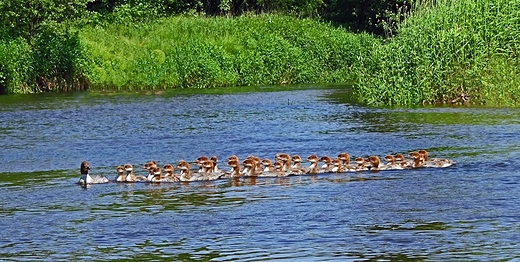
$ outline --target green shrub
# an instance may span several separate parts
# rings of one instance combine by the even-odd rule
[[[24,93],[44,91],[60,91],[74,89],[85,89],[88,83],[84,73],[88,69],[88,63],[83,48],[80,43],[78,35],[67,30],[71,21],[85,14],[86,6],[89,0],[55,1],[50,0],[34,1],[13,0],[9,1],[0,1],[0,93]]]
[[[88,81],[86,77],[87,68],[90,64],[86,55],[84,48],[81,44],[78,33],[66,31],[62,33],[54,30],[44,30],[35,37],[35,43],[33,47],[32,70],[32,78],[36,80],[35,91],[57,91],[80,90],[86,89],[88,85]]]

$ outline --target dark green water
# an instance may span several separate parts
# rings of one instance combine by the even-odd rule
[[[0,97],[0,213],[0,259],[5,260],[114,260],[123,259],[176,261],[180,260],[247,261],[271,260],[348,261],[428,260],[477,261],[520,259],[520,218],[517,211],[520,204],[520,108],[423,107],[417,108],[369,108],[350,103],[347,89],[305,88],[261,88],[245,90],[212,90],[153,93],[114,94],[87,92],[82,93]],[[139,166],[152,158],[161,164],[174,163],[180,159],[193,160],[202,155],[216,155],[222,160],[235,153],[242,159],[251,154],[272,159],[277,152],[306,156],[312,154],[334,156],[345,150],[352,156],[383,155],[426,148],[432,157],[449,157],[458,163],[454,166],[442,169],[422,169],[352,174],[308,176],[234,181],[223,180],[185,184],[99,184],[84,189],[75,184],[79,177],[79,165],[82,160],[89,160],[93,172],[115,178],[115,166],[127,163]]]

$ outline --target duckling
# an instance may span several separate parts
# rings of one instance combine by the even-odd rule
[[[291,169],[297,169],[301,168],[301,161],[302,161],[300,156],[296,154],[297,155],[293,155],[291,159],[292,165],[291,164]]]
[[[365,159],[362,157],[357,157],[355,160],[356,164],[357,162],[356,171],[365,171],[369,169],[367,168]]]
[[[452,160],[445,158],[438,158],[428,159],[428,152],[425,150],[418,150],[418,153],[421,155],[422,159],[422,163],[424,167],[432,167],[441,168],[448,167],[456,163]]]
[[[125,174],[125,170],[123,166],[117,166],[116,169],[117,175],[115,181],[118,182],[125,182],[126,178]]]
[[[307,161],[311,162],[311,166],[310,164],[308,171],[308,174],[318,174],[318,165],[319,161],[318,157],[314,154],[311,155],[307,157]]]
[[[324,166],[323,164],[321,168],[322,168],[323,172],[327,173],[328,172],[332,172],[332,167],[331,163],[332,161],[330,157],[328,156],[322,156],[319,161],[324,162]]]
[[[191,181],[192,175],[191,169],[189,163],[183,160],[179,160],[177,165],[176,168],[180,170],[180,181],[186,182],[187,181]]]
[[[125,180],[125,182],[132,182],[130,183],[137,182],[141,182],[148,181],[147,178],[148,177],[141,176],[137,176],[133,174],[133,166],[130,164],[126,164],[125,163],[124,168],[127,173]]]
[[[270,159],[266,158],[262,160],[261,164],[262,164],[264,168],[263,167],[263,172],[273,172],[275,170]]]
[[[205,173],[209,171],[205,169],[204,163],[209,160],[206,156],[199,156],[194,162],[195,165],[199,167],[198,172],[199,173]]]
[[[350,156],[345,152],[343,152],[339,154],[338,153],[338,157],[341,161],[343,167],[343,171],[346,172],[352,171],[356,171],[356,170],[355,166],[350,165]]]
[[[207,173],[206,174],[210,173],[214,173],[214,162],[208,159],[208,160],[201,161],[201,163],[200,164],[203,170],[203,173]]]
[[[384,159],[387,163],[386,165],[388,169],[390,169],[401,170],[405,168],[402,165],[395,162],[395,157],[392,155],[386,155]]]
[[[231,171],[225,175],[226,177],[231,178],[237,178],[241,176],[240,164],[239,164],[238,160],[235,160],[234,158],[230,160],[229,159],[227,165],[231,167]]]
[[[126,164],[125,163],[124,168],[126,172],[126,176],[124,181],[127,182],[136,182],[136,177],[133,173],[133,166],[130,164]]]
[[[258,175],[261,177],[281,177],[286,175],[285,172],[282,172],[283,165],[280,161],[276,161],[273,165],[270,159],[266,158],[262,160],[262,164],[264,167],[261,174]]]
[[[213,164],[213,172],[216,173],[221,173],[221,174],[224,172],[217,167],[218,161],[218,160],[217,156],[212,156],[210,159],[210,160]]]
[[[259,158],[255,156],[251,155],[250,154],[243,162],[244,170],[241,172],[249,172],[249,176],[257,176],[261,174],[262,172],[262,170],[260,164],[261,162]],[[247,165],[245,164],[246,162],[247,164]]]
[[[275,161],[280,161],[283,165],[282,171],[285,172],[289,171],[291,167],[291,158],[289,154],[283,153],[279,153],[281,154],[277,154],[275,158]]]
[[[158,166],[155,166],[147,168],[148,172],[147,178],[146,176],[147,181],[151,181],[155,175],[154,172],[154,168],[155,168]]]
[[[165,164],[162,168],[162,169],[164,172],[164,177],[172,177],[176,176],[174,174],[174,169],[173,165],[169,164]]]
[[[283,177],[288,176],[288,173],[284,171],[283,170],[285,166],[281,161],[275,161],[275,163],[273,165],[275,170],[274,173],[276,177]]]
[[[368,159],[368,160],[371,164],[371,166],[370,170],[372,171],[387,170],[389,169],[387,165],[381,165],[381,164],[380,160],[378,156],[370,156]]]
[[[261,161],[259,157],[255,156],[254,155],[253,159],[255,166],[255,171],[257,174],[261,174],[263,170],[262,169],[261,165]]]
[[[214,164],[215,162],[211,160],[208,160],[203,163],[206,171],[206,174],[205,174],[208,178],[208,180],[214,180],[222,177],[226,174],[221,170],[217,168],[216,170]]]
[[[155,183],[161,182],[161,181],[163,178],[161,170],[159,167],[155,167],[150,170],[153,172],[154,176],[151,180],[150,182],[157,182]]]
[[[148,174],[146,178],[147,181],[151,181],[153,179],[154,175],[153,169],[157,167],[158,167],[156,162],[153,160],[151,160],[143,165],[143,169],[146,169],[148,172]]]
[[[163,166],[163,169],[165,173],[163,177],[162,178],[161,182],[179,182],[180,180],[179,176],[178,174],[174,174],[174,169],[173,165],[169,164],[167,164]]]
[[[404,156],[401,154],[399,153],[395,155],[395,158],[396,164],[402,165],[403,169],[411,168],[412,166],[412,161],[410,161],[406,160]]]
[[[298,155],[294,155],[291,159],[292,163],[293,163],[289,171],[288,170],[289,174],[294,175],[300,175],[308,173],[308,168],[304,167],[301,166],[301,157]]]
[[[180,160],[177,165],[177,167],[180,171],[180,181],[184,182],[199,181],[217,180],[220,176],[216,176],[212,174],[204,172],[205,173],[192,172],[189,163],[183,160]]]
[[[414,168],[418,168],[422,166],[423,165],[422,156],[418,152],[414,151],[412,152],[410,152],[409,155],[413,160],[411,167]]]
[[[342,163],[340,159],[338,158],[333,158],[331,164],[332,167],[331,172],[336,173],[340,173],[344,172]]]
[[[257,174],[255,171],[255,164],[253,159],[251,158],[246,158],[242,163],[243,167],[244,167],[242,171],[241,170],[242,175],[246,177],[257,176]]]

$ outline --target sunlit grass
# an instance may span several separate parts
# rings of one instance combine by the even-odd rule
[[[372,47],[377,40],[369,35],[362,34],[356,35],[324,23],[313,20],[274,15],[246,16],[235,18],[172,17],[132,26],[111,24],[105,27],[90,27],[82,29],[81,34],[83,41],[88,47],[95,62],[90,77],[93,89],[114,89],[121,90],[178,88],[193,87],[197,88],[280,84],[345,82],[352,81],[357,74],[360,57],[367,57]]]
[[[299,19],[279,15],[245,16],[235,18],[171,17],[138,24],[110,24],[83,28],[80,33],[82,40],[88,47],[94,62],[88,76],[91,81],[90,89],[117,90],[148,90],[191,87],[196,88],[313,83],[342,83],[355,81],[355,96],[359,102],[371,105],[412,105],[450,103],[462,94],[468,95],[470,104],[487,105],[519,105],[520,85],[518,53],[520,45],[520,3],[510,0],[489,1],[481,0],[416,1],[412,15],[401,24],[396,37],[382,41],[370,35],[349,33],[344,29],[311,19]]]
[[[375,105],[399,105],[448,103],[463,93],[469,95],[471,104],[504,105],[518,105],[520,92],[520,79],[518,75],[520,39],[520,2],[509,0],[490,1],[482,0],[444,0],[418,2],[412,16],[402,23],[397,36],[384,45],[375,46],[371,59],[365,59],[356,89],[359,100],[364,103]]]

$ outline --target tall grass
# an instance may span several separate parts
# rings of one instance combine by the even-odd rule
[[[30,66],[31,62],[30,47],[24,39],[20,38],[11,38],[5,37],[4,39],[0,39],[0,94],[19,93],[23,93],[26,88],[30,78],[31,72]]]
[[[88,82],[85,72],[88,71],[88,60],[81,45],[78,35],[72,32],[57,32],[49,30],[36,34],[33,39],[29,40],[19,37],[14,37],[5,35],[0,38],[0,94],[6,94],[65,91],[86,89]]]
[[[365,34],[352,34],[328,24],[308,19],[298,19],[286,16],[273,15],[245,16],[231,19],[227,18],[175,17],[163,18],[153,22],[131,25],[121,25],[111,24],[107,26],[83,28],[80,34],[83,42],[87,45],[95,62],[94,68],[90,74],[93,89],[137,89],[238,86],[276,84],[342,82],[352,81],[357,75],[361,59],[369,56],[372,46],[377,43],[377,39]]]
[[[475,104],[502,105],[518,105],[520,101],[520,63],[519,59],[520,41],[520,2],[515,0],[439,0],[417,2],[413,14],[400,25],[397,36],[385,44],[375,46],[371,59],[365,59],[357,81],[356,95],[361,102],[374,105],[402,105],[448,103],[461,94],[469,95],[469,102]]]

